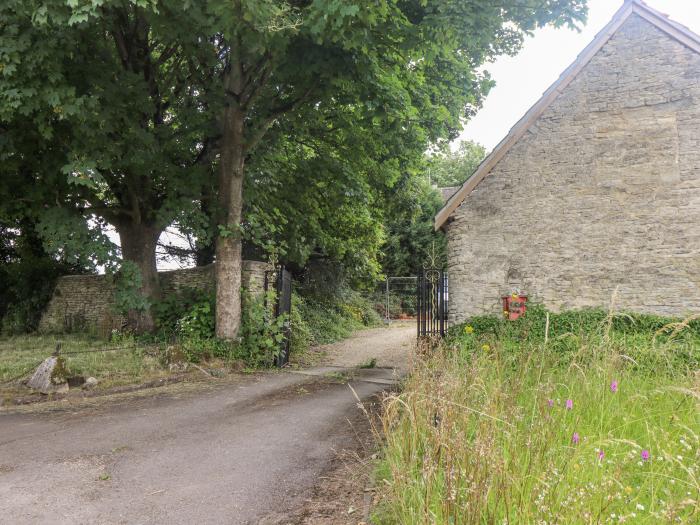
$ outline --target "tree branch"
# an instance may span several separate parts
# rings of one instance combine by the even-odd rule
[[[292,100],[287,103],[272,109],[267,117],[265,118],[260,126],[252,132],[251,137],[246,143],[244,148],[244,152],[247,156],[256,147],[265,135],[272,124],[281,116],[295,109],[312,94],[314,87],[310,87],[302,95],[297,98]]]
[[[240,96],[240,101],[242,109],[247,109],[251,107],[253,102],[257,97],[267,83],[270,77],[272,69],[269,65],[271,54],[267,51],[247,75],[247,81]]]
[[[179,44],[174,44],[168,48],[163,51],[155,62],[156,66],[163,65],[168,59],[172,57],[179,48]]]

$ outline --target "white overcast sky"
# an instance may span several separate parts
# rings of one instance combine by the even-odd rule
[[[587,24],[578,32],[565,28],[554,29],[549,27],[536,31],[532,37],[526,39],[523,49],[514,57],[502,57],[486,67],[496,84],[486,99],[482,109],[467,123],[463,132],[453,146],[462,140],[471,140],[482,143],[489,151],[504,138],[510,129],[541,96],[595,36],[609,21],[622,4],[624,0],[589,0],[589,14]],[[700,0],[646,0],[647,5],[670,16],[674,20],[700,34]]]

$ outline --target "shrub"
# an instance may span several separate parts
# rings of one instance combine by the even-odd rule
[[[304,335],[303,340],[299,340],[294,347],[298,349],[312,345],[320,345],[332,343],[349,337],[356,330],[381,324],[382,320],[370,301],[355,291],[345,290],[342,294],[338,294],[325,298],[298,295],[293,307],[298,313],[305,326],[301,325]]]
[[[194,303],[182,317],[176,322],[176,329],[179,336],[186,339],[209,339],[215,336],[215,306],[207,299]]]
[[[240,342],[232,344],[214,340],[215,318],[215,292],[195,289],[183,289],[152,305],[159,337],[176,338],[181,345],[189,360],[198,361],[212,357],[228,359],[242,359],[251,366],[270,366],[279,352],[285,323],[288,319],[291,329],[290,352],[298,354],[305,352],[310,346],[330,343],[349,337],[355,330],[381,324],[381,318],[373,307],[372,303],[357,292],[350,290],[344,290],[322,299],[317,296],[305,297],[295,291],[292,296],[292,309],[289,319],[283,316],[274,319],[265,304],[274,304],[274,291],[254,299],[244,292]]]
[[[290,317],[291,335],[290,348],[290,352],[298,355],[307,351],[314,342],[311,327],[302,313],[306,311],[306,306],[302,297],[294,291],[292,298],[292,307]]]
[[[215,292],[211,290],[204,290],[193,288],[183,288],[174,293],[168,295],[154,304],[152,308],[157,330],[161,336],[171,337],[177,334],[180,321],[186,318],[195,317],[199,320],[193,321],[199,325],[197,329],[202,337],[213,337],[215,318]],[[190,329],[196,329],[193,325]]]
[[[546,331],[547,347],[557,354],[562,363],[567,364],[587,353],[594,351],[602,345],[613,349],[630,362],[635,369],[657,373],[700,368],[700,322],[694,319],[684,320],[637,313],[609,313],[601,309],[587,309],[567,311],[559,313],[548,312],[542,305],[533,304],[529,306],[525,316],[515,321],[509,321],[496,315],[477,316],[462,324],[451,328],[448,341],[455,343],[466,343],[472,337],[464,331],[468,325],[479,340],[493,339],[501,342],[504,351],[519,352],[523,344],[544,344]]]
[[[254,298],[244,291],[241,324],[238,341],[234,342],[222,341],[215,338],[215,292],[195,289],[184,289],[155,304],[153,308],[160,337],[176,338],[188,360],[196,362],[216,357],[228,360],[237,359],[244,360],[250,367],[271,366],[279,351],[286,317],[282,316],[274,318],[266,304],[274,303],[274,292]]]
[[[16,335],[34,331],[38,326],[42,314],[52,295],[58,277],[70,271],[68,267],[47,258],[35,257],[26,261],[9,264],[0,269],[0,332],[6,335]]]
[[[275,300],[275,292],[267,292],[261,296],[254,298],[247,294],[244,295],[242,318],[240,333],[240,343],[236,353],[238,358],[242,359],[252,366],[271,366],[279,354],[284,336],[284,327],[288,319],[286,315],[274,317],[268,305],[273,304]]]

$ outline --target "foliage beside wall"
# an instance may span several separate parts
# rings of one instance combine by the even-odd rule
[[[402,393],[385,398],[381,432],[385,445],[379,469],[381,503],[372,522],[384,525],[520,523],[696,523],[700,512],[700,486],[696,472],[700,453],[700,421],[697,409],[700,387],[697,374],[700,343],[698,322],[643,315],[609,314],[601,310],[574,311],[548,315],[542,307],[532,307],[522,320],[509,322],[497,317],[478,317],[452,329],[451,338],[421,356]]]
[[[549,312],[541,305],[530,304],[524,317],[515,321],[508,321],[499,316],[490,315],[473,317],[467,323],[451,328],[449,340],[459,343],[469,336],[467,329],[479,334],[483,338],[493,338],[502,342],[506,350],[516,352],[521,345],[532,344],[543,344],[547,332],[547,346],[565,364],[577,358],[577,354],[581,348],[605,344],[616,350],[624,350],[634,368],[656,373],[681,369],[700,369],[700,319],[694,318],[684,319],[629,312],[610,313],[603,309],[587,309],[564,311],[559,313]]]
[[[27,221],[23,223],[0,220],[0,332],[7,335],[27,333],[36,329],[44,309],[51,297],[57,277],[70,273],[79,273],[85,269],[82,265],[70,264],[61,259],[53,258],[47,254],[32,224]]]
[[[347,290],[343,294],[332,295],[324,300],[314,296],[304,296],[298,293],[293,294],[292,320],[292,352],[299,353],[306,351],[309,347],[318,345],[329,344],[347,338],[356,330],[381,325],[381,318],[374,308],[373,303],[357,291]]]
[[[436,185],[440,188],[458,186],[462,185],[476,170],[486,156],[486,149],[481,145],[472,141],[462,141],[456,151],[446,148],[430,157],[429,162],[430,178],[432,183]]]

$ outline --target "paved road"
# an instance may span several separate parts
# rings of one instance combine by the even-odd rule
[[[0,523],[25,524],[242,524],[267,522],[267,515],[284,516],[287,510],[297,508],[311,492],[336,451],[352,445],[354,433],[347,420],[357,419],[357,404],[347,384],[330,382],[322,369],[305,374],[283,373],[227,380],[199,391],[170,389],[157,394],[128,398],[77,410],[60,409],[39,413],[0,413]],[[350,383],[362,399],[383,390],[394,372],[389,369],[360,370]],[[412,328],[401,328],[407,341],[414,337]]]

